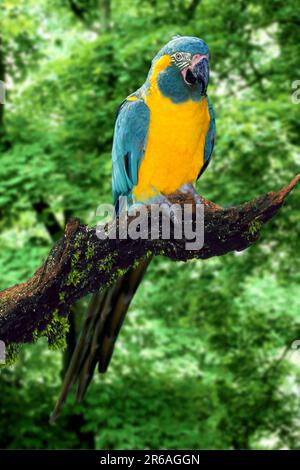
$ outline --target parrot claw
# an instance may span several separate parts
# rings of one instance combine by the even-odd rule
[[[163,195],[159,195],[152,198],[148,202],[148,204],[153,205],[159,205],[162,215],[166,218],[170,219],[174,225],[178,224],[182,224],[181,215],[181,210],[180,213],[180,217],[177,217],[173,206],[173,211],[172,209],[173,204],[167,197]],[[146,205],[141,202],[136,202],[130,206],[127,212],[129,216],[135,216],[137,211],[138,212],[143,206],[145,209]]]
[[[146,205],[141,202],[135,202],[134,204],[130,205],[129,209],[128,207],[128,212],[127,212],[129,216],[133,216],[137,214],[135,213],[140,211],[139,210],[143,207],[146,207],[144,206]]]
[[[181,209],[180,211],[180,215],[179,219],[174,210],[169,210],[172,208],[173,204],[167,197],[161,194],[161,195],[157,196],[152,199],[151,200],[151,204],[156,204],[160,206],[161,212],[166,218],[170,218],[170,219],[174,225],[180,224],[181,226],[182,222],[181,215]]]
[[[192,195],[196,205],[198,204],[202,204],[203,202],[201,197],[197,192],[192,184],[186,183],[180,187],[178,191],[185,194],[190,194]]]

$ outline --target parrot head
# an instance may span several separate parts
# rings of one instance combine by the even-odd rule
[[[207,44],[201,39],[194,37],[182,36],[184,37],[175,37],[164,46],[153,59],[150,74],[155,70],[156,65],[162,63],[163,67],[159,67],[159,72],[156,77],[157,84],[162,94],[175,102],[182,102],[188,99],[200,100],[202,96],[206,95],[209,79],[209,50]]]

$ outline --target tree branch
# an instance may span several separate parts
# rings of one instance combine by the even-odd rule
[[[46,261],[28,281],[0,292],[0,338],[5,344],[31,342],[36,334],[43,331],[53,318],[54,313],[58,316],[66,316],[74,302],[88,293],[97,291],[115,280],[137,261],[143,257],[162,254],[173,260],[185,261],[193,258],[204,259],[225,254],[232,251],[242,251],[258,240],[261,227],[273,217],[282,205],[286,197],[300,178],[299,174],[282,191],[268,193],[243,204],[225,209],[201,197],[205,209],[204,230],[204,246],[199,250],[186,250],[186,239],[149,239],[109,239],[101,240],[97,237],[95,228],[80,224],[80,220],[74,219],[67,224],[64,234],[51,251]],[[192,204],[195,209],[195,203],[192,195],[178,192],[167,197],[173,203],[182,204]],[[148,206],[147,215],[149,221],[150,208]],[[128,217],[129,224],[133,217]]]

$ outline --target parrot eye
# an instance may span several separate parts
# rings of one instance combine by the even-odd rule
[[[176,52],[171,57],[176,66],[178,66],[180,70],[181,70],[190,65],[191,60],[191,56],[192,57],[190,53]]]

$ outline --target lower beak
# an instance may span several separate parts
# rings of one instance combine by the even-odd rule
[[[185,76],[185,80],[188,84],[193,85],[197,82],[200,83],[201,87],[201,95],[205,95],[207,90],[209,78],[209,66],[207,58],[203,58],[203,59],[199,61],[194,65],[187,70]]]

